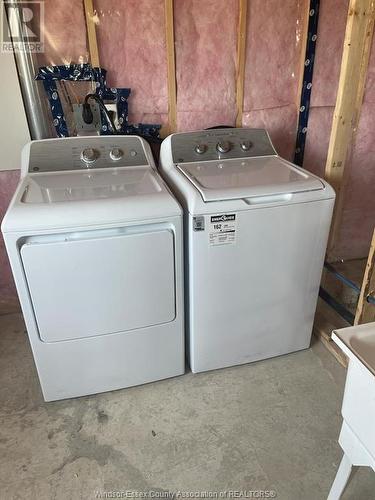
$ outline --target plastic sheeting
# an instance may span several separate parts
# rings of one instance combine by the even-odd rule
[[[96,10],[97,34],[100,62],[101,66],[108,71],[107,79],[110,86],[117,87],[130,87],[132,91],[129,101],[129,123],[142,122],[167,124],[168,105],[167,76],[164,0],[121,0],[98,0],[93,3]]]
[[[177,118],[178,130],[196,130],[218,125],[234,125],[236,117],[236,55],[238,12],[238,0],[175,0],[175,36],[176,58],[177,100]]]
[[[38,54],[38,59],[40,66],[68,64],[72,62],[77,63],[85,63],[89,62],[89,54],[87,42],[86,28],[83,1],[71,0],[65,0],[62,2],[58,2],[51,0],[44,0],[44,25],[43,23],[45,49],[43,53]]]
[[[247,35],[245,88],[243,126],[267,128],[278,152],[283,156],[289,159],[293,158],[295,145],[299,103],[298,86],[301,76],[301,62],[305,49],[302,45],[302,35],[305,29],[304,22],[304,14],[307,8],[307,0],[285,0],[281,2],[277,0],[252,0],[249,4]]]

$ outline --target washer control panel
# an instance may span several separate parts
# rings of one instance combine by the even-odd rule
[[[40,172],[52,172],[93,168],[97,169],[102,168],[140,166],[148,165],[149,163],[146,156],[141,138],[133,136],[104,136],[96,137],[62,138],[62,139],[35,141],[31,145],[28,171],[33,173]]]
[[[173,163],[180,163],[193,162],[205,160],[231,159],[275,155],[277,154],[271,142],[267,132],[263,129],[229,128],[227,129],[214,129],[196,132],[184,133],[180,133],[176,134],[171,137],[171,143],[173,159]]]

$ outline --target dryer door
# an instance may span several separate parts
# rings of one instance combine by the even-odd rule
[[[30,239],[21,247],[21,255],[41,340],[51,342],[82,338],[143,328],[172,321],[175,316],[175,284],[174,233],[168,228],[154,230],[155,226],[148,226],[154,229],[137,230],[125,228],[107,231],[91,231]]]

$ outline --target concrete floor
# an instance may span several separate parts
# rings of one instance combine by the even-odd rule
[[[191,492],[208,491],[215,492],[228,491],[275,490],[278,500],[325,500],[341,457],[337,439],[341,423],[340,409],[345,377],[345,372],[319,342],[306,351],[253,364],[197,375],[188,374],[178,378],[134,388],[72,400],[47,404],[43,402],[22,318],[18,313],[0,317],[0,499],[98,499],[103,492],[148,492],[182,491]],[[344,499],[366,500],[375,499],[375,473],[362,467],[355,475],[344,495]]]

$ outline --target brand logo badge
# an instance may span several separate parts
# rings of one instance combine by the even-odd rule
[[[211,216],[211,223],[217,222],[234,221],[236,218],[236,214],[221,214],[223,215]]]
[[[14,3],[5,0],[3,3],[4,7],[1,10],[1,28],[1,52],[32,52],[39,53],[44,52],[44,1],[31,1]]]

